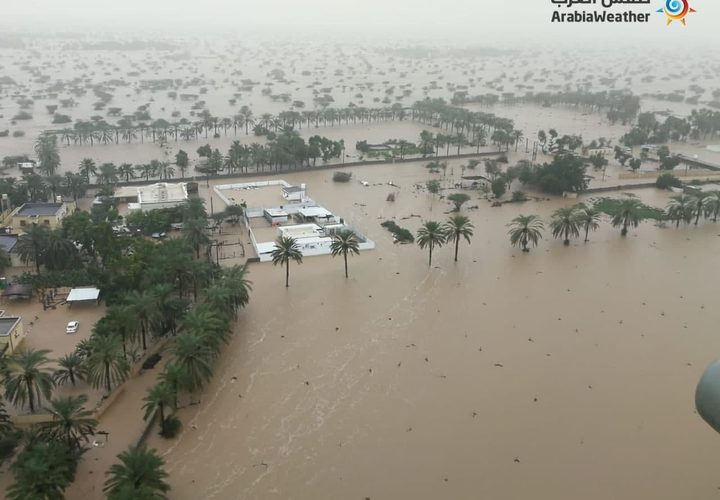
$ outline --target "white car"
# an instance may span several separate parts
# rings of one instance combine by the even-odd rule
[[[77,332],[79,328],[79,321],[72,321],[67,324],[66,329],[66,333],[68,334],[72,334]]]

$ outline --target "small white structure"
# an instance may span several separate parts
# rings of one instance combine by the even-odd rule
[[[66,302],[71,305],[76,302],[85,302],[94,301],[97,305],[99,301],[100,290],[94,287],[89,287],[85,288],[73,288],[68,295]]]
[[[302,184],[299,186],[284,186],[282,189],[282,194],[283,198],[289,201],[298,201],[303,202],[306,198],[306,184]]]
[[[289,221],[288,220],[288,213],[281,208],[268,208],[263,210],[263,214],[266,219],[271,225],[275,225]]]
[[[326,222],[337,222],[337,218],[333,214],[323,207],[317,206],[311,207],[304,207],[299,209],[298,212],[306,221],[308,220]]]
[[[187,183],[156,183],[151,185],[139,186],[126,186],[118,188],[114,194],[114,198],[119,201],[127,201],[129,210],[136,210],[149,211],[155,209],[168,208],[172,208],[182,204],[188,200]]]

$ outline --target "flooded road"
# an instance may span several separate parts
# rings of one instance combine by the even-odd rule
[[[678,229],[660,228],[645,222],[625,239],[605,221],[587,244],[577,240],[569,247],[547,238],[528,255],[509,247],[506,224],[519,213],[536,213],[548,220],[552,210],[570,201],[535,202],[492,208],[475,194],[464,210],[476,226],[472,246],[461,245],[459,262],[454,264],[450,247],[437,250],[430,270],[426,253],[414,246],[396,246],[379,223],[390,217],[414,232],[424,219],[445,220],[449,205],[411,187],[430,176],[416,165],[353,168],[354,180],[401,185],[395,204],[384,201],[391,187],[332,184],[330,171],[285,175],[290,183],[307,182],[315,200],[349,220],[377,242],[377,249],[350,259],[350,280],[344,280],[341,259],[314,257],[290,268],[290,289],[283,288],[284,271],[269,264],[252,265],[253,296],[198,405],[180,411],[185,431],[173,442],[151,437],[166,459],[174,498],[312,499],[485,498],[501,499],[718,498],[715,458],[720,450],[720,439],[693,411],[694,386],[704,368],[720,354],[717,270],[720,260],[720,226],[710,223]],[[664,207],[667,195],[655,190],[637,191],[646,203]]]

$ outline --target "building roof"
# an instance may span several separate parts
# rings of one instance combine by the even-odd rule
[[[334,215],[323,207],[308,207],[299,209],[299,212],[302,216],[310,218],[328,218]]]
[[[283,187],[282,190],[287,193],[292,193],[301,192],[305,191],[305,189],[301,187],[297,186],[291,186],[287,187]]]
[[[32,294],[32,285],[15,283],[8,286],[3,293],[3,296],[8,297],[22,297],[27,299],[31,298]]]
[[[63,203],[24,203],[13,215],[22,217],[43,216],[55,216],[59,212],[63,205]]]
[[[6,317],[0,317],[0,336],[8,336],[15,326],[21,319],[20,317],[15,317],[10,316]]]
[[[264,212],[268,214],[269,216],[274,217],[287,217],[288,213],[282,209],[276,208],[266,208],[268,209],[264,209]]]
[[[123,199],[132,198],[136,198],[139,204],[146,204],[172,202],[181,202],[187,200],[188,196],[186,183],[155,183],[155,184],[140,186],[125,186],[117,188],[114,193],[114,197]]]
[[[0,247],[7,252],[10,253],[16,244],[18,239],[18,235],[0,235]]]
[[[92,287],[86,288],[73,288],[68,295],[66,301],[71,302],[88,301],[93,300],[97,301],[99,297],[100,291],[99,289]]]

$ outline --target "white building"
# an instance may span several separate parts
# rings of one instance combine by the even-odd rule
[[[296,201],[303,202],[307,199],[306,192],[306,184],[302,184],[299,186],[283,186],[282,191],[282,195],[285,200],[290,201]]]
[[[154,209],[171,208],[178,206],[188,201],[187,183],[156,183],[151,185],[139,186],[126,186],[118,188],[115,192],[114,199],[119,201],[127,202],[129,210],[136,210],[149,211]]]

